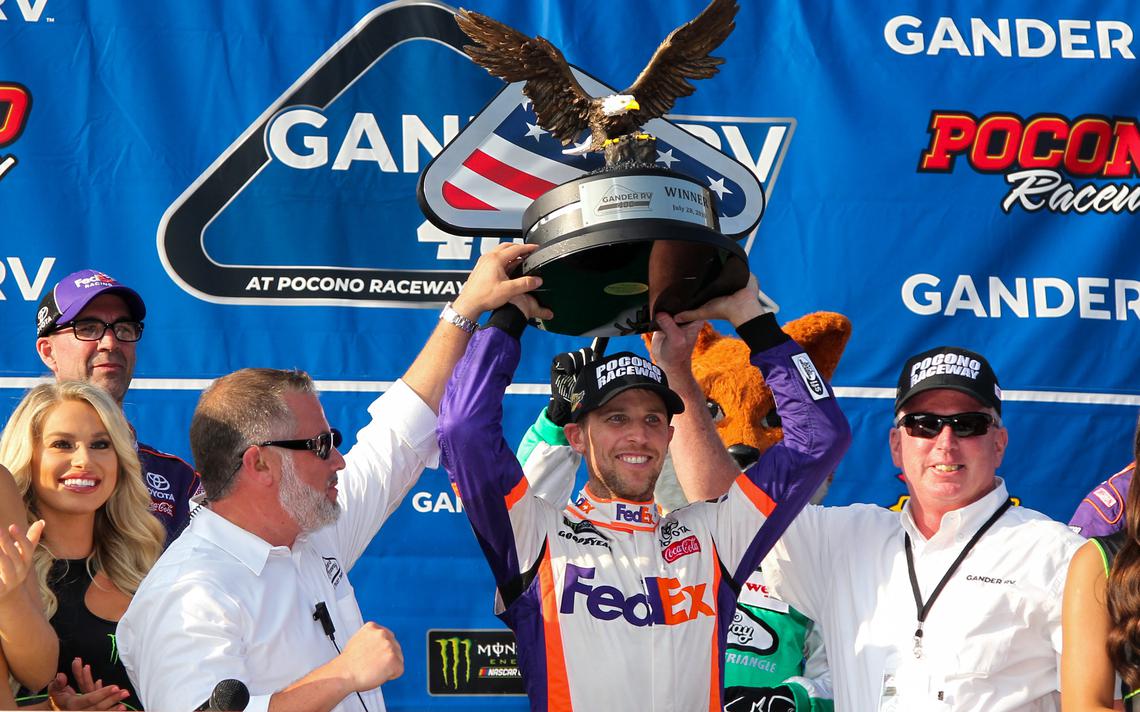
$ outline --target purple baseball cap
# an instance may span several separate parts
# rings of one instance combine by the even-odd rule
[[[71,322],[93,299],[102,294],[116,294],[123,299],[133,319],[139,321],[144,319],[146,311],[144,303],[138,293],[105,274],[99,271],[87,269],[71,273],[59,281],[41,300],[36,316],[37,336],[42,337],[48,335],[59,326]]]

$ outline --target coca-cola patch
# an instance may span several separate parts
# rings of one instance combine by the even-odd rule
[[[668,545],[662,552],[662,556],[667,563],[672,563],[681,557],[701,551],[700,542],[694,534]]]

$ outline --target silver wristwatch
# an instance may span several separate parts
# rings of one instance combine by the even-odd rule
[[[439,319],[455,326],[468,334],[473,334],[477,327],[477,323],[456,311],[452,306],[452,302],[448,302],[440,313]]]

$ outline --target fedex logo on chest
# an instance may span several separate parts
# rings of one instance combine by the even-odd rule
[[[616,587],[607,585],[594,585],[595,567],[581,567],[567,563],[559,613],[571,615],[578,611],[604,621],[622,618],[629,624],[640,627],[658,625],[674,625],[696,619],[702,616],[715,616],[715,609],[708,583],[682,585],[678,579],[669,577],[644,577],[644,591],[627,595]]]
[[[653,520],[650,508],[649,506],[635,506],[631,507],[618,503],[615,510],[615,519],[626,522],[637,523],[652,524]]]

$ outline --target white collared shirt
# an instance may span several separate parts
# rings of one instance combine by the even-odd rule
[[[210,510],[200,509],[187,529],[167,549],[141,585],[117,629],[118,650],[146,710],[192,710],[208,699],[216,683],[229,677],[246,683],[251,695],[248,712],[267,711],[271,695],[336,657],[337,651],[313,617],[315,604],[324,601],[334,622],[336,643],[342,648],[364,622],[347,574],[384,521],[394,511],[424,468],[437,466],[436,414],[400,380],[368,407],[373,420],[357,434],[357,443],[346,456],[346,468],[339,473],[338,500],[343,511],[336,524],[298,537],[292,547],[275,547]],[[379,688],[361,694],[369,712],[382,712],[385,708]],[[350,695],[333,709],[340,712],[361,710],[357,695]]]
[[[1083,540],[1063,525],[1024,507],[1012,507],[980,538],[931,607],[924,627],[922,659],[913,655],[917,615],[904,549],[904,531],[910,534],[921,597],[925,603],[968,540],[1009,496],[999,477],[995,490],[971,505],[944,515],[938,532],[927,541],[916,529],[908,504],[900,514],[872,505],[805,508],[761,566],[775,595],[800,609],[820,626],[832,668],[836,709],[863,712],[879,710],[886,675],[896,689],[895,710],[984,710],[990,712],[1059,710],[1059,656],[1061,648],[1061,599],[1069,561]]]

